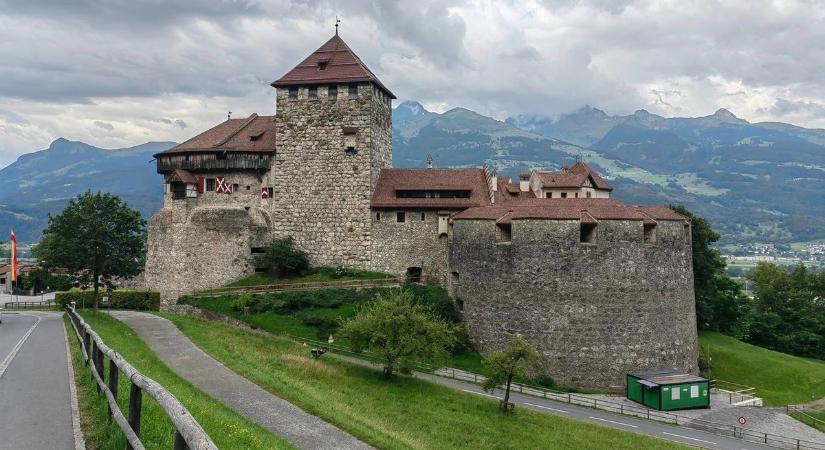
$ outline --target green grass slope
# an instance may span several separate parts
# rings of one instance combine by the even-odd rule
[[[748,344],[728,336],[712,332],[701,332],[699,339],[704,350],[710,349],[712,378],[738,383],[755,387],[759,396],[764,399],[766,406],[779,406],[804,403],[825,397],[825,361],[802,358],[777,352]]]
[[[518,408],[513,415],[505,415],[497,410],[497,402],[457,391],[414,378],[400,377],[392,381],[384,380],[380,371],[350,364],[327,356],[315,361],[309,357],[309,349],[288,338],[245,330],[217,323],[163,313],[197,345],[225,365],[269,391],[334,424],[376,447],[384,449],[500,449],[567,448],[656,449],[683,448],[676,444],[629,432],[620,431]]]
[[[188,409],[220,449],[288,449],[293,448],[289,443],[253,422],[244,418],[179,377],[165,365],[157,357],[135,333],[123,323],[105,314],[96,315],[88,310],[80,313],[86,322],[100,335],[104,342],[126,358],[134,367],[166,388]],[[70,323],[66,321],[75,372],[82,429],[89,449],[123,449],[127,443],[117,424],[107,422],[107,403],[104,396],[96,392],[96,385],[83,362],[80,347]],[[174,427],[162,409],[150,395],[144,394],[142,399],[141,430],[140,438],[147,449],[172,449],[174,442]],[[128,418],[128,404],[130,385],[125,376],[119,376],[119,407]],[[108,378],[108,358],[105,359],[106,374]]]

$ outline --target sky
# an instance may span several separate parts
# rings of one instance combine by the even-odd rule
[[[14,161],[20,154],[42,149],[59,136],[106,148],[122,148],[150,141],[182,141],[220,122],[232,111],[233,117],[275,113],[274,89],[268,86],[332,36],[336,16],[341,19],[340,36],[401,100],[415,100],[438,112],[462,106],[500,119],[519,114],[559,115],[590,104],[612,114],[628,114],[641,108],[665,116],[703,116],[723,107],[750,121],[782,121],[808,127],[825,128],[825,1],[694,0],[496,0],[372,0],[0,0],[0,168]]]

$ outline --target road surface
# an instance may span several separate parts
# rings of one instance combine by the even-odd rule
[[[0,450],[31,450],[50,449],[61,450],[76,450],[82,443],[76,418],[73,414],[73,388],[70,384],[70,375],[65,331],[61,313],[9,313],[3,312],[0,327]],[[77,431],[79,439],[74,439]],[[76,411],[76,398],[74,405]]]

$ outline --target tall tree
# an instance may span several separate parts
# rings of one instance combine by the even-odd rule
[[[712,329],[727,332],[738,317],[740,307],[746,300],[741,294],[737,283],[725,274],[726,263],[717,249],[711,245],[719,240],[720,235],[712,229],[710,223],[705,219],[695,215],[684,207],[671,205],[672,210],[689,218],[691,223],[692,251],[692,260],[696,306],[697,324],[700,329]]]
[[[106,193],[95,193],[87,192],[71,200],[58,216],[49,216],[48,225],[39,244],[33,248],[33,253],[45,267],[64,267],[75,273],[82,270],[88,270],[92,274],[94,286],[94,309],[98,309],[99,280],[101,275],[130,276],[136,275],[142,270],[145,251],[145,222],[137,211],[132,210],[116,196]]]
[[[520,335],[513,335],[508,348],[503,351],[493,352],[485,357],[484,362],[487,377],[482,385],[483,389],[491,392],[501,385],[505,385],[505,396],[499,407],[505,412],[511,411],[509,400],[512,380],[515,375],[524,375],[525,371],[539,368],[541,364],[538,352]]]
[[[456,341],[456,326],[438,317],[427,307],[416,302],[412,293],[407,290],[394,290],[386,294],[381,294],[372,302],[363,307],[355,317],[343,323],[338,333],[350,342],[355,352],[369,351],[380,356],[383,361],[385,377],[390,378],[397,371],[408,374],[419,364],[439,365],[445,361],[448,355],[447,351]]]

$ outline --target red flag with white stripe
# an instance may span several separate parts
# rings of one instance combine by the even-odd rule
[[[10,234],[11,254],[11,282],[16,283],[19,272],[19,269],[17,259],[17,242],[15,234],[12,229]]]

